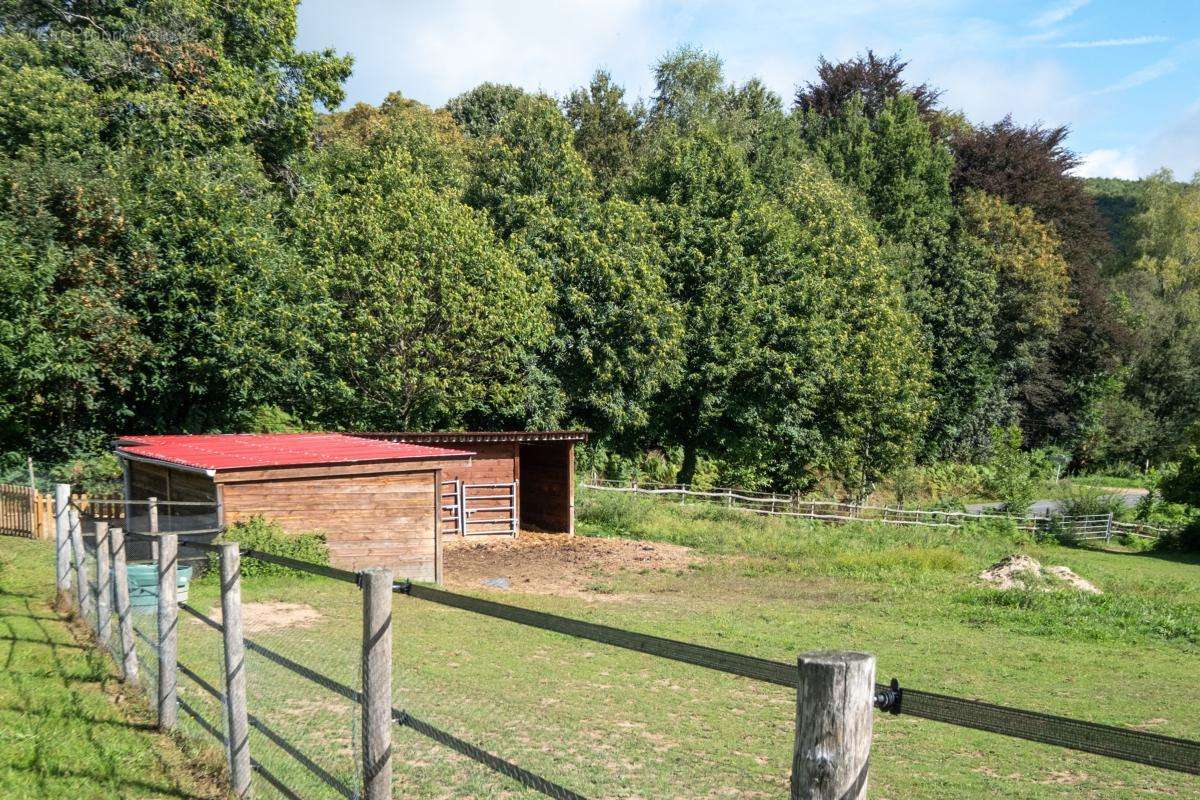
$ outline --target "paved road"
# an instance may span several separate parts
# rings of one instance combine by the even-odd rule
[[[1032,504],[1028,513],[1032,516],[1046,516],[1059,510],[1061,501],[1052,499],[1039,499]],[[1144,489],[1114,489],[1110,493],[1121,497],[1127,507],[1134,507],[1148,491]],[[977,513],[998,508],[1000,504],[996,503],[974,504],[965,506],[968,512]]]

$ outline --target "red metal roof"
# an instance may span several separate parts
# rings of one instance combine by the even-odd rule
[[[362,438],[381,439],[398,442],[467,443],[498,442],[586,442],[590,432],[585,430],[542,430],[540,431],[445,431],[423,432],[368,432],[351,434]]]
[[[472,451],[369,439],[334,433],[285,433],[276,434],[151,435],[123,437],[117,441],[117,452],[132,457],[171,463],[193,468],[214,471],[269,467],[297,466],[472,457]]]

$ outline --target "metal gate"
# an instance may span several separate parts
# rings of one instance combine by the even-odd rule
[[[441,495],[442,529],[443,535],[504,535],[515,536],[518,528],[518,482],[504,483],[469,484],[459,480],[443,482]]]

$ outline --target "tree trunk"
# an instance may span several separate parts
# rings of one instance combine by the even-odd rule
[[[677,484],[691,485],[694,481],[698,458],[696,442],[690,440],[684,443],[684,454],[682,463],[676,478]]]

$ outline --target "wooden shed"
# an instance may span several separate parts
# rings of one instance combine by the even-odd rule
[[[333,565],[349,569],[389,565],[399,577],[440,581],[442,568],[440,496],[444,475],[470,464],[472,451],[327,433],[250,434],[131,436],[117,441],[117,453],[125,469],[126,497],[131,500],[157,499],[210,505],[164,505],[160,513],[159,528],[164,531],[217,528],[259,516],[273,520],[292,533],[324,532]],[[145,506],[129,506],[129,530],[147,530]]]
[[[468,449],[474,453],[473,459],[447,464],[443,472],[443,531],[449,535],[513,536],[521,529],[574,534],[574,446],[587,440],[587,431],[572,431],[442,432],[381,432],[354,435],[389,442]]]

